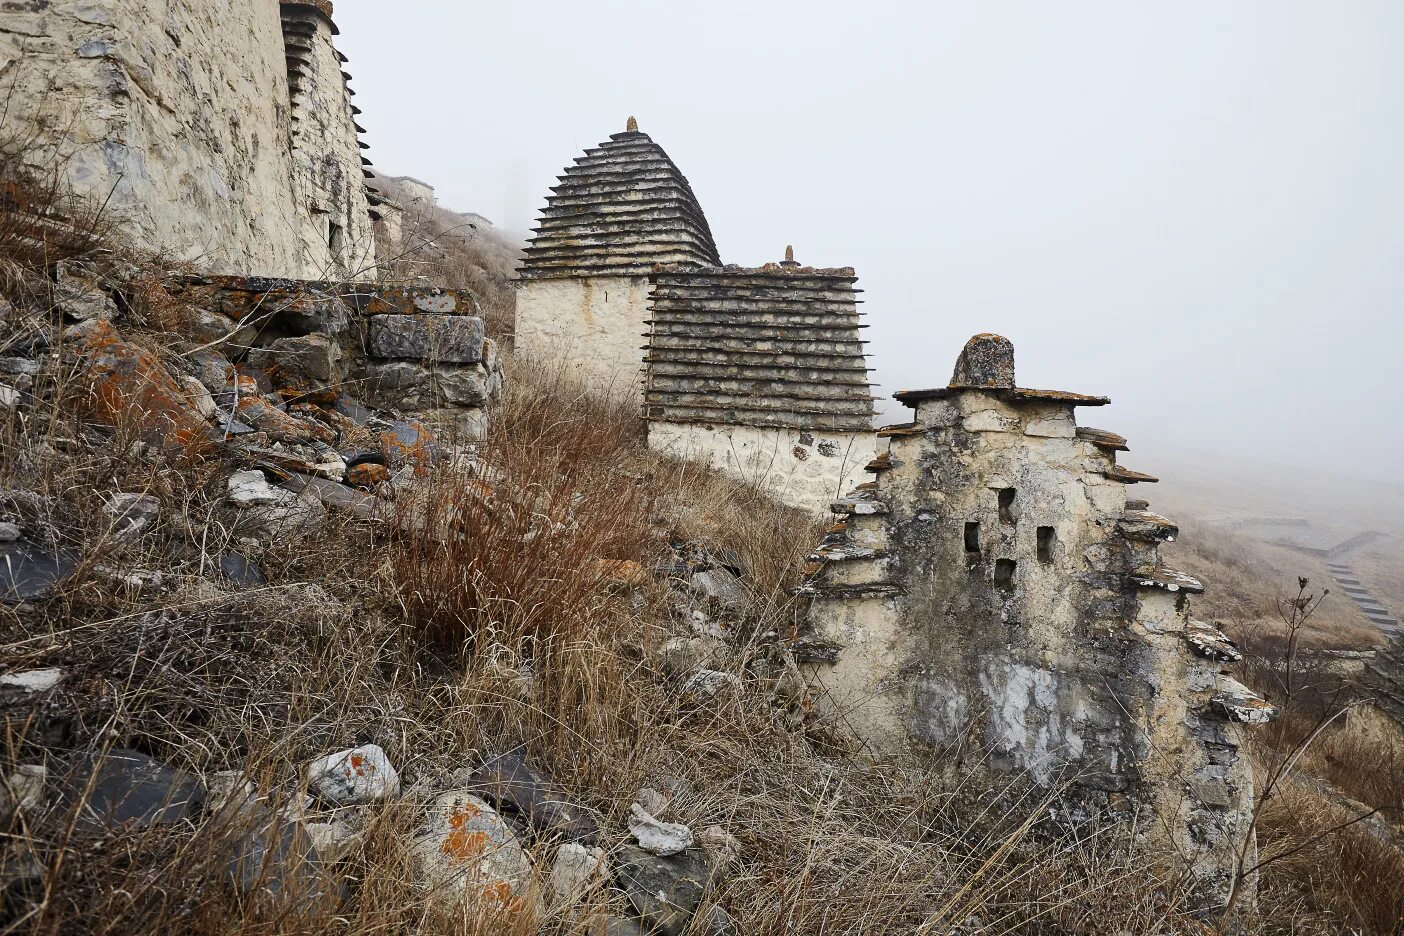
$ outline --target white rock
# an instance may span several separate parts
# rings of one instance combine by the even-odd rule
[[[0,384],[0,406],[9,409],[17,407],[21,401],[21,393],[15,388],[5,384]]]
[[[336,863],[345,858],[359,843],[361,836],[351,825],[340,820],[334,819],[324,822],[314,822],[305,824],[304,829],[319,859],[328,863]]]
[[[11,673],[0,676],[0,688],[17,688],[32,693],[36,693],[48,691],[56,687],[65,678],[65,672],[59,668],[48,668],[16,673]]]
[[[398,795],[400,788],[399,777],[384,751],[377,745],[369,744],[363,746],[330,754],[318,759],[307,767],[307,777],[310,789],[321,799],[339,805],[352,805],[372,802]]]
[[[555,908],[560,909],[574,904],[593,891],[602,890],[608,883],[608,866],[604,850],[597,847],[592,848],[576,843],[565,843],[558,848],[550,874],[550,881]]]
[[[739,685],[740,680],[735,674],[708,669],[699,669],[688,679],[683,688],[684,694],[698,698],[713,698],[727,688],[732,686]]]
[[[197,377],[184,375],[178,379],[185,390],[188,398],[192,405],[206,421],[212,421],[217,418],[219,410],[208,388]]]
[[[3,786],[0,790],[0,818],[19,814],[32,818],[44,808],[47,771],[43,765],[21,765],[5,779]]]
[[[204,809],[208,812],[215,815],[227,814],[232,815],[248,813],[257,801],[256,786],[242,770],[228,770],[215,773],[207,782]]]
[[[689,827],[683,824],[662,822],[655,818],[636,802],[631,807],[627,826],[643,850],[664,857],[680,853],[693,845],[693,836]]]
[[[522,906],[532,893],[532,868],[530,860],[514,832],[494,809],[480,798],[465,791],[452,791],[439,796],[431,803],[424,823],[414,835],[412,852],[422,883],[437,900],[456,905],[466,898],[470,907],[477,905],[495,909],[507,909]],[[539,903],[533,901],[534,909],[540,910]]]
[[[0,543],[14,542],[19,540],[21,536],[21,532],[20,528],[17,524],[10,522],[0,522]]]
[[[289,491],[272,486],[260,470],[245,470],[233,473],[228,480],[228,497],[231,502],[240,507],[271,505],[275,506],[291,506],[297,503],[296,495]]]

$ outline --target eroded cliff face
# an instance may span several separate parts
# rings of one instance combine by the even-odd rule
[[[870,466],[878,480],[834,506],[843,518],[816,554],[811,619],[818,640],[839,647],[836,662],[813,667],[834,705],[865,740],[882,750],[917,742],[980,758],[994,771],[1020,774],[1092,812],[1143,816],[1149,835],[1185,858],[1205,907],[1223,903],[1232,883],[1252,807],[1253,783],[1234,723],[1265,719],[1271,709],[1220,671],[1238,653],[1212,626],[1190,620],[1187,596],[1203,586],[1159,563],[1157,544],[1176,535],[1175,525],[1127,498],[1127,483],[1152,479],[1114,464],[1121,437],[1076,426],[1074,406],[1105,404],[1106,398],[1015,387],[1011,346],[991,335],[972,340],[950,387],[897,395],[916,411],[912,424],[884,430],[890,448]]]
[[[369,237],[370,222],[360,178],[360,159],[340,69],[331,82],[321,61],[335,50],[319,49],[316,80],[294,98],[290,91],[280,8],[296,8],[296,18],[315,21],[330,35],[329,6],[281,5],[273,0],[37,0],[0,10],[0,89],[9,101],[2,128],[4,140],[40,171],[57,170],[74,190],[106,205],[107,214],[122,221],[133,246],[228,273],[324,278],[358,273],[357,244]],[[292,146],[294,118],[299,114],[334,115],[346,132],[316,135],[318,146]],[[340,244],[345,263],[333,264],[333,242]],[[329,227],[328,216],[340,219],[338,232]]]

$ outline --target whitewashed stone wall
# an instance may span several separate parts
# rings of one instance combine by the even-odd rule
[[[1111,433],[1077,427],[1073,407],[1106,403],[1106,399],[1015,387],[1012,346],[996,336],[979,336],[968,345],[951,387],[897,394],[916,413],[912,424],[880,431],[889,446],[874,462],[877,481],[835,505],[842,518],[813,556],[809,641],[828,649],[809,666],[829,710],[875,750],[927,745],[1051,788],[1082,811],[1134,818],[1164,853],[1186,863],[1197,908],[1212,911],[1228,894],[1253,807],[1253,777],[1238,725],[1265,722],[1275,710],[1232,679],[1224,669],[1239,653],[1214,627],[1191,619],[1188,598],[1203,586],[1159,562],[1158,543],[1176,536],[1176,526],[1127,496],[1127,484],[1155,480],[1116,465],[1115,453],[1126,441]]]
[[[872,433],[807,431],[795,429],[702,423],[678,423],[651,421],[648,427],[648,448],[676,457],[709,465],[768,491],[789,505],[817,512],[827,511],[833,501],[867,479],[862,470],[874,456],[877,437]]]
[[[640,397],[649,305],[649,283],[646,276],[539,279],[521,280],[517,295],[515,350],[520,354],[543,361],[566,360],[589,388],[637,401]]]
[[[279,3],[270,0],[45,0],[0,5],[0,93],[8,102],[0,137],[24,150],[26,160],[42,171],[57,167],[75,190],[107,204],[108,215],[122,221],[134,245],[227,273],[316,278],[326,273],[324,232],[320,254],[309,250],[307,202],[299,197],[290,145],[290,102]],[[336,158],[355,159],[359,175],[359,154],[344,152]]]
[[[281,10],[288,56],[291,105],[291,154],[303,254],[314,278],[364,280],[375,277],[375,240],[368,206],[356,124],[350,111],[347,81],[331,32],[332,20],[312,5],[284,4]]]

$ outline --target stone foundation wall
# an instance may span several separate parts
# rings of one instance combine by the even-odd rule
[[[830,503],[866,478],[862,470],[874,455],[876,439],[873,433],[809,431],[779,427],[762,427],[701,423],[648,422],[648,448],[683,459],[707,464],[770,492],[789,505],[809,510],[826,511]]]
[[[518,354],[548,362],[566,359],[591,389],[636,400],[641,399],[645,336],[649,314],[649,283],[646,276],[527,279],[518,284],[514,349]]]

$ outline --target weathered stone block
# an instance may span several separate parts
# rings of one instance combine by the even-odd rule
[[[475,364],[482,361],[485,327],[481,317],[426,313],[415,315],[386,314],[371,316],[367,331],[367,349],[370,356],[388,359],[409,359],[435,363]]]

